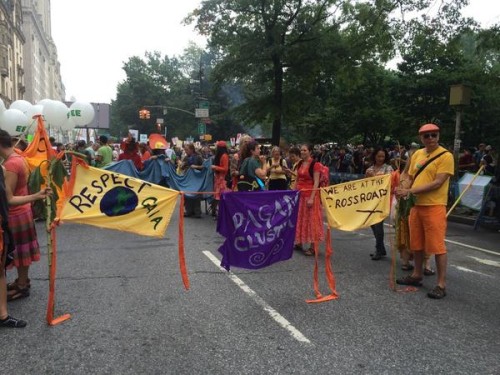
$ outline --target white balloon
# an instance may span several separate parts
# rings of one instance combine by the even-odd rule
[[[43,115],[43,107],[44,109],[43,105],[37,104],[35,105],[33,105],[33,114],[36,115]]]
[[[95,114],[94,108],[89,102],[85,102],[75,101],[70,107],[70,113],[69,111],[70,118],[72,118],[76,126],[82,126],[90,124],[94,118]]]
[[[17,136],[25,132],[29,124],[29,121],[26,115],[21,111],[17,109],[6,109],[0,117],[0,128],[8,132],[12,136]]]
[[[26,117],[28,117],[29,125],[27,130],[27,134],[34,134],[37,128],[37,120],[33,118],[35,117],[33,116],[39,115],[43,115],[43,106],[38,104],[37,105],[33,105],[32,108],[31,113]]]
[[[47,99],[43,99],[37,102],[37,105],[45,106],[47,104],[53,101],[53,100],[46,98]]]
[[[29,119],[31,119],[33,110],[33,105],[29,102],[25,100],[16,100],[10,105],[10,109],[17,109],[24,113]]]
[[[59,101],[51,101],[44,104],[43,109],[43,115],[45,120],[47,124],[52,126],[59,127],[66,121],[69,109],[65,104]]]
[[[74,130],[72,129],[74,129],[76,125],[71,117],[68,117],[65,122],[61,125],[61,129],[64,131]]]

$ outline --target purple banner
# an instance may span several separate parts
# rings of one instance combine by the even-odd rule
[[[229,270],[231,266],[249,269],[257,269],[266,267],[276,262],[290,259],[292,255],[298,211],[298,205],[299,191],[264,191],[260,192],[234,192],[222,193],[219,205],[219,217],[216,231],[226,238],[225,243],[218,249],[222,256],[221,266]]]

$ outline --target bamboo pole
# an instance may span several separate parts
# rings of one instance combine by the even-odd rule
[[[458,204],[463,196],[472,185],[475,180],[480,173],[484,168],[484,165],[481,165],[481,166],[472,179],[469,183],[464,189],[455,202],[449,210],[446,215],[447,218],[453,210]]]

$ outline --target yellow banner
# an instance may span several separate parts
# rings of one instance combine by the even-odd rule
[[[321,197],[323,206],[326,212],[329,227],[347,231],[352,231],[370,226],[379,222],[389,215],[390,207],[391,175],[384,175],[348,182],[327,187],[321,189]]]
[[[147,236],[163,237],[165,231],[169,223],[174,210],[179,192],[128,176],[100,169],[77,164],[73,171],[69,185],[69,192],[59,215],[61,221],[77,222],[96,226],[135,233]]]

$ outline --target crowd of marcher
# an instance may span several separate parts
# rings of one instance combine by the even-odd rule
[[[454,174],[453,154],[439,144],[439,127],[429,123],[419,129],[420,144],[396,145],[389,147],[369,147],[359,144],[355,146],[330,143],[320,145],[300,144],[284,148],[263,146],[246,134],[240,138],[239,144],[231,147],[224,141],[198,147],[191,143],[170,148],[163,144],[154,148],[145,143],[138,143],[131,135],[117,145],[109,145],[107,136],[100,136],[96,143],[88,143],[82,140],[72,144],[63,145],[51,139],[53,148],[58,151],[73,151],[81,155],[91,166],[104,167],[115,161],[131,160],[139,172],[151,160],[161,157],[165,162],[173,163],[180,175],[190,169],[203,170],[206,160],[211,159],[211,167],[214,173],[214,194],[210,208],[213,217],[217,218],[218,205],[222,193],[230,191],[254,192],[265,190],[285,190],[292,189],[300,191],[299,208],[295,239],[295,250],[312,257],[318,249],[313,246],[325,239],[319,190],[321,170],[324,165],[330,170],[330,176],[339,173],[358,178],[378,176],[400,171],[401,175],[399,186],[394,186],[394,192],[400,201],[415,195],[416,201],[409,218],[410,246],[401,253],[401,268],[413,273],[397,280],[398,284],[420,286],[424,275],[433,275],[435,271],[430,266],[431,255],[435,256],[437,268],[437,286],[428,294],[432,299],[446,296],[446,248],[444,242],[446,227],[446,209],[450,176]],[[0,273],[0,327],[24,327],[27,322],[11,317],[7,311],[7,302],[30,296],[29,266],[40,259],[40,254],[31,206],[31,202],[51,194],[50,188],[29,195],[27,184],[29,170],[25,160],[14,150],[14,146],[22,148],[22,141],[15,144],[7,132],[0,130],[0,156],[3,160],[0,176],[0,217],[2,221],[1,236],[0,267],[17,268],[17,278],[7,285],[4,271]],[[497,154],[491,146],[482,143],[476,148],[464,148],[459,161],[459,171],[477,171],[482,164],[486,174],[494,174],[497,163]],[[381,260],[387,253],[384,242],[384,224],[381,222],[372,226],[375,239],[375,251],[371,260]],[[185,217],[201,218],[201,198],[197,195],[185,199]],[[62,160],[69,166],[72,157],[69,152]],[[413,257],[414,265],[409,262]]]

